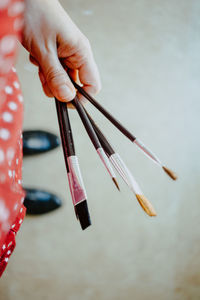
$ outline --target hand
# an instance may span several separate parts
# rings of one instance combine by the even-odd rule
[[[25,22],[24,26],[22,42],[23,46],[27,49],[30,54],[30,61],[39,67],[39,75],[45,94],[49,97],[56,97],[58,100],[66,102],[71,101],[75,96],[76,92],[66,71],[65,68],[76,82],[78,78],[85,89],[89,94],[95,94],[100,91],[101,85],[98,69],[94,60],[89,41],[81,32],[73,22],[57,0],[26,0]],[[83,97],[79,95],[81,101],[83,101]]]

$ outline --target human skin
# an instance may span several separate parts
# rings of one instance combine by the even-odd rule
[[[71,101],[75,96],[76,92],[68,74],[75,80],[79,80],[87,92],[93,95],[99,92],[101,85],[100,78],[97,66],[95,62],[89,41],[73,22],[67,13],[62,7],[58,0],[25,0],[26,7],[25,10],[25,17],[22,41],[23,46],[26,48],[30,55],[30,61],[39,67],[39,75],[45,94],[49,97],[55,97],[59,100],[65,102]],[[79,95],[80,100],[84,101],[83,97]]]

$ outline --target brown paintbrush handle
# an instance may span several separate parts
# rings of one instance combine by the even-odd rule
[[[94,129],[104,150],[108,155],[109,156],[110,156],[116,152],[114,150],[102,132],[94,121],[85,108],[84,106],[84,109]]]
[[[101,105],[90,95],[80,86],[71,78],[71,80],[75,88],[86,98],[104,115],[112,124],[116,127],[128,138],[133,142],[136,140],[136,137],[129,132],[131,131],[129,131],[116,119]]]
[[[75,106],[78,113],[87,132],[96,150],[99,148],[101,148],[101,145],[99,140],[92,126],[82,105],[76,96],[72,102],[73,105]]]

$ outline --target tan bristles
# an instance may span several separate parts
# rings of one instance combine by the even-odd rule
[[[155,211],[155,210],[152,205],[147,198],[143,195],[136,194],[136,197],[141,206],[146,213],[150,216],[155,216],[157,215]]]
[[[113,177],[112,179],[116,186],[119,191],[120,191],[120,190],[117,180]]]
[[[168,175],[169,176],[174,180],[176,180],[178,178],[176,174],[172,171],[164,166],[162,167],[163,169]]]

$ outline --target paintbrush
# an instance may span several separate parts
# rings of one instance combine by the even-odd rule
[[[64,156],[67,171],[70,190],[75,211],[76,215],[80,222],[81,226],[83,230],[90,226],[91,222],[87,204],[87,197],[86,192],[82,178],[79,166],[78,159],[75,153],[75,149],[74,145],[72,132],[66,103],[58,101],[56,98],[56,105],[59,124],[61,137]]]
[[[84,109],[96,133],[103,148],[110,160],[113,165],[117,171],[135,195],[139,203],[145,212],[150,216],[156,216],[156,214],[155,210],[152,205],[149,201],[144,195],[135,179],[130,171],[119,155],[113,148],[105,136],[94,121],[90,115],[87,111],[85,107],[84,108]]]
[[[117,188],[119,191],[119,186],[116,179],[116,176],[112,167],[103,149],[95,132],[93,128],[81,103],[78,99],[79,98],[75,97],[72,102],[72,103],[75,107],[78,113],[87,132],[99,156],[107,170]]]
[[[101,105],[90,95],[79,85],[71,78],[71,80],[74,86],[78,91],[81,94],[93,104],[102,114],[130,140],[138,146],[143,152],[148,157],[163,169],[167,175],[171,177],[173,180],[177,180],[177,175],[171,170],[162,164],[162,163],[158,157],[151,151],[137,138],[128,130],[115,118]]]

